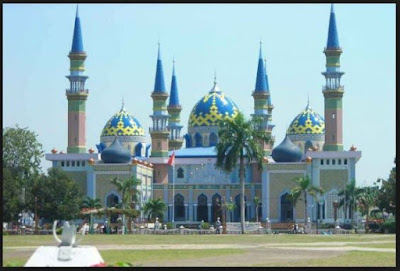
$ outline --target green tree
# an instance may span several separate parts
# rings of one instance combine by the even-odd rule
[[[3,205],[3,220],[9,222],[16,222],[18,219],[18,214],[23,210],[29,211],[26,200],[25,201],[29,189],[34,179],[40,172],[40,164],[43,154],[42,145],[38,142],[36,134],[26,128],[21,128],[17,125],[14,127],[9,127],[3,128],[3,137],[2,141],[3,147]]]
[[[79,216],[82,193],[80,188],[76,181],[69,177],[62,169],[56,168],[50,168],[48,171],[48,175],[41,174],[36,177],[28,191],[26,199],[27,199],[27,205],[29,210],[34,210],[35,204],[35,197],[37,197],[37,203],[38,217],[42,217],[48,220],[68,220],[75,219]]]
[[[391,171],[387,180],[382,179],[378,179],[377,183],[381,183],[380,189],[379,189],[377,197],[377,206],[383,214],[383,212],[385,208],[386,212],[396,214],[396,181],[397,183],[396,176],[396,157],[394,161],[395,165],[395,166]]]
[[[99,209],[102,207],[100,199],[96,198],[94,199],[88,196],[87,196],[82,200],[81,207],[81,208],[94,209]],[[93,214],[91,211],[90,216],[90,233],[93,233],[94,229],[93,228]]]
[[[244,201],[245,187],[244,182],[245,160],[248,166],[253,161],[257,163],[259,168],[262,168],[263,156],[263,151],[260,145],[260,142],[269,142],[270,138],[265,131],[258,128],[262,126],[262,118],[254,118],[251,120],[247,121],[241,112],[233,119],[225,119],[220,122],[218,134],[219,136],[219,141],[216,147],[217,151],[217,161],[216,166],[227,172],[232,172],[236,167],[239,159],[239,174],[241,191],[240,202],[241,208],[240,212],[241,222],[241,229],[242,233],[245,233],[245,210]]]
[[[232,201],[232,197],[230,201],[225,203],[226,207],[226,209],[229,213],[229,222],[230,222],[232,214],[232,213],[236,207],[236,204]]]
[[[338,194],[341,198],[339,202],[338,208],[343,207],[344,209],[344,214],[346,218],[347,216],[347,211],[348,209],[350,213],[351,211],[351,225],[353,225],[354,216],[354,212],[357,208],[357,196],[360,192],[359,188],[356,187],[356,181],[355,179],[351,179],[349,183],[347,183],[345,187],[341,190],[340,190]]]
[[[308,223],[308,211],[307,213],[308,207],[308,197],[309,195],[316,199],[317,193],[322,194],[324,193],[323,189],[313,185],[311,179],[309,175],[305,175],[304,177],[298,177],[293,180],[296,184],[296,186],[292,189],[290,195],[289,193],[289,198],[293,203],[294,207],[298,201],[304,201],[304,215],[305,225],[309,224]]]
[[[356,192],[356,200],[358,204],[359,209],[363,215],[366,215],[366,220],[368,220],[369,213],[370,207],[374,206],[376,203],[377,199],[378,187],[376,186],[368,186],[366,187],[358,188]]]
[[[42,149],[42,144],[38,142],[37,135],[26,127],[21,129],[17,124],[15,128],[7,127],[3,130],[3,168],[8,168],[14,176],[18,175],[25,179],[40,173],[40,168],[41,158],[43,157],[44,153]]]
[[[259,197],[255,196],[253,199],[253,202],[255,206],[256,220],[257,223],[258,221],[258,209],[261,203],[261,199],[260,201]]]
[[[132,176],[129,178],[122,179],[117,177],[112,180],[111,182],[121,194],[121,206],[123,211],[126,210],[127,205],[129,209],[133,209],[135,208],[135,204],[137,204],[138,200],[139,192],[137,188],[137,186],[141,184],[141,181],[134,176]],[[123,229],[123,233],[125,233],[126,227],[125,219],[126,221],[125,213],[123,213],[122,217]]]
[[[163,219],[164,211],[165,211],[167,207],[165,203],[159,198],[155,199],[153,199],[144,204],[144,213],[147,215],[149,220],[151,219],[154,221],[157,216],[161,221]]]

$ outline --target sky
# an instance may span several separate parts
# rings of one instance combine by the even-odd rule
[[[100,134],[107,121],[120,109],[123,98],[126,109],[143,125],[150,143],[149,130],[151,124],[152,104],[151,93],[154,87],[158,41],[161,45],[165,84],[169,93],[170,88],[173,58],[175,62],[180,101],[183,108],[181,115],[182,135],[187,132],[188,118],[193,106],[212,88],[215,71],[220,89],[236,103],[241,111],[248,116],[253,113],[253,101],[260,42],[266,59],[273,108],[275,147],[283,140],[287,126],[306,107],[309,96],[311,108],[323,116],[324,106],[322,90],[325,80],[321,73],[325,68],[325,56],[322,51],[326,45],[331,4],[79,4],[84,49],[88,55],[85,65],[88,78],[86,85],[90,92],[86,105],[87,120],[86,145],[95,149],[100,140]],[[3,127],[27,127],[36,133],[47,154],[54,147],[65,152],[67,147],[67,101],[64,90],[69,87],[69,60],[67,56],[71,49],[76,4],[3,4]],[[363,153],[356,170],[357,185],[370,185],[378,178],[387,178],[392,167],[395,153],[395,4],[334,4],[340,44],[343,50],[341,58],[342,81],[345,91],[343,99],[343,144],[346,151],[354,144]],[[43,158],[41,166],[44,171],[52,165]]]

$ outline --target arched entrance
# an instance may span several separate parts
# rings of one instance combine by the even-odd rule
[[[175,197],[174,201],[174,205],[175,209],[174,211],[175,221],[184,221],[185,219],[185,213],[184,198],[182,195],[178,194]]]
[[[288,193],[286,193],[282,195],[280,199],[281,213],[281,222],[289,222],[293,221],[293,204],[291,200],[286,197],[290,194]]]
[[[216,222],[218,217],[222,220],[222,208],[221,204],[222,204],[221,200],[221,196],[219,194],[215,194],[212,198],[212,222]]]
[[[234,210],[234,222],[240,222],[240,216],[241,218],[240,211],[241,213],[240,202],[240,194],[238,194],[235,198],[235,202],[236,208]],[[247,216],[246,200],[246,195],[244,198],[245,208],[245,219]]]
[[[113,207],[117,207],[119,200],[118,196],[114,194],[109,194],[111,195],[107,196],[106,203],[106,207],[109,208]],[[118,214],[114,214],[110,216],[111,221],[109,222],[113,223],[117,223],[116,222],[118,218]]]
[[[197,221],[201,221],[203,220],[206,222],[208,222],[208,218],[207,201],[207,196],[203,194],[201,194],[198,198],[197,215]]]

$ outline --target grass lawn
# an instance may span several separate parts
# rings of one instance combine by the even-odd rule
[[[247,252],[242,249],[214,249],[210,250],[198,249],[200,250],[192,249],[187,250],[127,250],[123,251],[117,250],[109,250],[101,251],[101,255],[107,264],[114,264],[118,262],[128,262],[135,266],[141,266],[149,262],[156,262],[162,264],[162,262],[174,260],[197,259],[206,257],[228,255],[239,254]]]
[[[136,266],[180,266],[184,264],[197,264],[197,260],[205,266],[215,263],[223,264],[229,266],[242,264],[248,266],[395,266],[395,260],[396,254],[392,252],[348,251],[335,251],[329,250],[329,246],[334,247],[348,246],[378,248],[395,248],[396,235],[371,234],[363,235],[334,235],[330,236],[314,235],[186,235],[89,235],[85,236],[81,244],[98,246],[100,253],[107,264],[114,264],[118,262],[128,262]],[[39,236],[29,235],[22,236],[16,235],[3,236],[3,266],[23,266],[33,252],[36,247],[43,245],[57,245],[52,235]],[[138,249],[134,250],[126,245],[134,246],[147,245],[202,245],[191,249],[184,249],[178,246],[174,249]],[[324,247],[328,250],[321,251],[299,250],[290,250],[291,243],[296,243],[302,247]],[[390,243],[380,243],[352,244],[352,242],[373,242],[376,241],[390,241]],[[267,244],[272,244],[281,246],[290,249],[277,250]],[[262,245],[257,247],[258,255],[254,255],[254,245]],[[336,244],[331,242],[346,242],[343,244]],[[304,257],[305,253],[309,254],[308,259]],[[220,243],[220,247],[212,247]],[[119,250],[119,246],[126,248]]]
[[[233,244],[237,243],[246,244],[284,243],[293,243],[298,242],[302,243],[321,242],[361,242],[376,241],[391,240],[395,241],[395,235],[372,234],[364,235],[333,235],[329,236],[317,235],[232,235],[109,235],[100,234],[96,235],[89,235],[85,236],[80,244],[83,245],[113,244],[130,245],[134,244],[141,245],[172,244]],[[55,245],[56,243],[52,235],[9,235],[3,237],[3,247],[22,246],[30,246]]]
[[[298,267],[307,266],[307,267],[314,266],[322,266],[329,267],[327,266],[342,267],[396,267],[395,253],[379,252],[354,251],[350,251],[342,255],[328,258],[303,261],[292,262],[288,264],[277,265],[280,266],[294,266]]]

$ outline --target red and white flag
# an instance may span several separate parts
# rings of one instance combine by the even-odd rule
[[[175,157],[174,150],[173,152],[167,163],[172,166],[176,165],[175,164]]]

